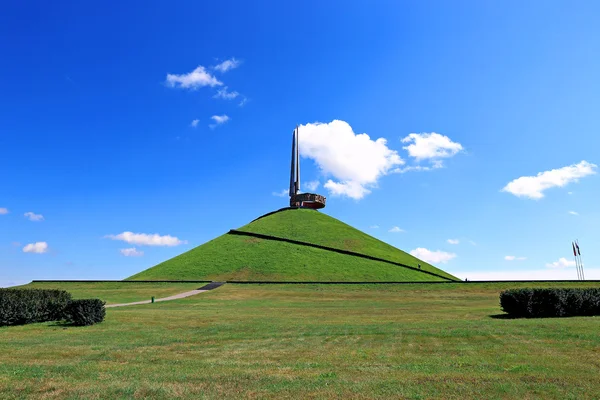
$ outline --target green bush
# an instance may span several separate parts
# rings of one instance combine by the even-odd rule
[[[600,288],[570,289],[553,288],[541,289],[533,289],[525,288],[523,289],[511,289],[504,291],[500,294],[500,304],[504,312],[514,317],[541,318],[550,317],[587,316],[600,315]]]
[[[0,326],[19,325],[38,322],[61,320],[65,308],[71,299],[71,294],[63,290],[29,289],[0,289]]]
[[[74,325],[83,326],[92,325],[103,321],[105,316],[105,302],[99,299],[83,299],[79,300],[72,300],[65,309],[64,316],[65,321]]]

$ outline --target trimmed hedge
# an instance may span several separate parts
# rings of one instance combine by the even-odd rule
[[[64,319],[73,325],[84,326],[92,325],[103,321],[105,316],[105,302],[99,299],[82,299],[80,300],[74,300],[70,302],[65,309],[64,314]]]
[[[62,319],[63,313],[65,308],[71,299],[71,294],[63,290],[31,289],[0,289],[0,326],[19,325],[38,322],[54,321]]]
[[[535,289],[525,288],[523,289],[511,289],[501,292],[500,297],[500,304],[504,312],[515,317],[539,318],[550,317],[587,316],[600,315],[600,288],[570,289],[557,288]]]

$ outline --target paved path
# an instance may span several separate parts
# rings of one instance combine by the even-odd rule
[[[201,293],[215,289],[223,285],[223,282],[213,282],[201,288],[167,297],[158,299],[155,299],[155,302],[169,301],[189,297]],[[152,300],[146,300],[142,301],[128,303],[114,304],[107,305],[104,307],[109,308],[126,306],[146,304],[150,304]]]
[[[155,302],[169,301],[183,298],[191,296],[208,291],[209,290],[203,290],[198,289],[194,290],[159,299],[155,299]],[[107,308],[127,306],[145,304],[151,303],[151,300],[145,300],[143,301],[133,302],[129,303],[113,304],[104,306]]]

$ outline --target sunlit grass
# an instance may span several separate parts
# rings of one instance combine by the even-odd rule
[[[226,285],[216,290],[178,301],[108,310],[106,321],[98,325],[81,328],[65,328],[49,323],[0,329],[0,398],[42,397],[51,398],[278,398],[498,398],[592,399],[600,397],[600,350],[599,319],[592,317],[553,319],[502,319],[490,317],[501,314],[497,296],[503,288],[526,286],[522,284],[470,284],[380,285]],[[91,283],[83,297],[93,297],[108,293],[105,288],[94,289]],[[172,291],[179,291],[179,284],[169,284]],[[566,287],[593,285],[558,284]]]

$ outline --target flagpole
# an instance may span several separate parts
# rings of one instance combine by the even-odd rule
[[[577,280],[581,280],[580,272],[579,267],[578,258],[577,260],[577,255],[574,242],[572,242],[572,248],[576,265],[577,276]]]
[[[576,242],[577,252],[579,256],[579,263],[581,271],[582,279],[583,280],[585,280],[583,266],[583,264],[581,256],[580,249],[578,244],[578,240],[576,238],[575,244]]]

